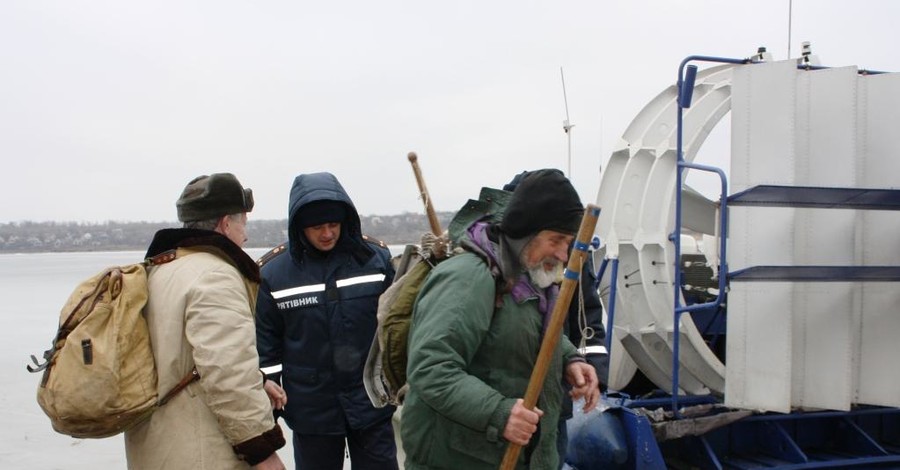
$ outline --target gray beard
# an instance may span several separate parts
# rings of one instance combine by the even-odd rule
[[[542,264],[539,264],[535,267],[530,268],[527,270],[532,284],[539,288],[544,289],[550,286],[554,283],[558,281],[561,271],[562,265],[558,264],[556,268],[550,271],[544,270]]]

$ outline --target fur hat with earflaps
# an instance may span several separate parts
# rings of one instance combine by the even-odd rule
[[[214,174],[198,176],[188,183],[176,203],[178,220],[182,222],[190,222],[215,219],[227,215],[252,211],[254,204],[251,188],[244,188],[232,173],[215,173]]]

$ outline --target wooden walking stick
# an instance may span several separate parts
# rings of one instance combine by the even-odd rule
[[[540,394],[552,358],[558,345],[560,334],[566,318],[574,290],[578,288],[579,278],[587,253],[588,247],[598,220],[600,208],[589,203],[586,208],[564,276],[559,295],[556,302],[533,369],[523,401],[523,405],[530,410],[534,409]],[[500,466],[500,470],[514,470],[522,447],[510,442]]]
[[[408,157],[414,172],[415,177],[417,182],[429,222],[432,233],[436,236],[440,237],[442,233],[442,230],[435,211],[431,203],[430,198],[421,171],[417,162],[417,156],[415,152],[409,152]]]

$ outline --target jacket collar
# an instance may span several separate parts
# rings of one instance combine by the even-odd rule
[[[192,248],[208,251],[219,256],[235,265],[244,276],[255,282],[260,282],[259,267],[245,251],[225,236],[215,231],[183,228],[171,228],[160,230],[155,234],[144,258],[150,258],[168,250],[179,248]]]

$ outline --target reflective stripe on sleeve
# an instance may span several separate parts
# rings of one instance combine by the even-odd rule
[[[608,352],[606,347],[601,345],[596,346],[588,346],[581,351],[583,355],[594,354],[607,354]]]
[[[279,364],[275,365],[266,367],[262,367],[261,370],[265,375],[269,375],[277,373],[280,373],[282,370],[282,364]]]
[[[369,275],[359,276],[335,281],[338,288],[359,284],[375,282],[383,282],[386,276],[383,274],[373,274]]]

